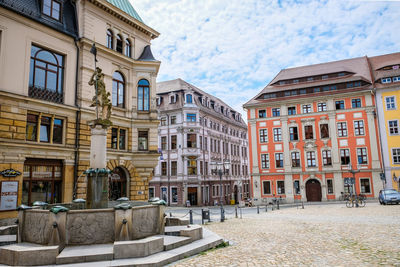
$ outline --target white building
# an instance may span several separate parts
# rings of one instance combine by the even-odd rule
[[[157,83],[157,103],[160,123],[159,130],[159,148],[162,154],[149,186],[149,197],[156,196],[170,202],[171,205],[179,205],[186,204],[189,200],[191,205],[212,205],[218,203],[222,200],[224,204],[238,201],[249,196],[249,170],[247,128],[239,113],[219,99],[208,94],[196,87],[180,79]],[[222,175],[222,179],[211,171],[210,163],[230,161],[230,169],[228,174]]]

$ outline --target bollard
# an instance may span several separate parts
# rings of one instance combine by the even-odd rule
[[[238,218],[237,205],[235,208],[235,217]]]
[[[191,209],[189,212],[190,217],[189,218],[189,223],[192,224],[193,224],[193,214]]]
[[[224,222],[225,218],[224,209],[222,205],[221,206],[221,210],[220,208],[221,212],[221,216],[220,221],[223,222]]]
[[[170,212],[170,217],[172,217],[172,212]]]
[[[279,210],[280,209],[279,204],[279,199],[277,202],[277,209]]]
[[[240,208],[240,217],[242,220],[242,208]]]
[[[203,209],[201,209],[201,224],[204,224],[203,218],[204,212],[203,214]]]
[[[304,202],[302,200],[302,209],[304,209]]]
[[[266,204],[265,209],[265,211],[268,212],[268,207],[267,209],[268,206]]]
[[[259,214],[259,206],[257,206],[257,214]]]

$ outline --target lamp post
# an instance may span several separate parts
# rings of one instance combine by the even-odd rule
[[[351,163],[349,163],[349,167],[350,171],[349,169],[350,172],[353,176],[352,183],[354,186],[354,190],[356,202],[356,207],[359,207],[357,199],[356,187],[355,180],[355,174],[361,171],[359,170],[354,170],[352,167]]]
[[[225,174],[229,174],[230,162],[227,160],[222,163],[223,162],[211,162],[211,168],[212,172],[219,175],[220,181],[220,199],[221,217],[221,222],[224,222],[224,212],[222,200],[222,175]]]

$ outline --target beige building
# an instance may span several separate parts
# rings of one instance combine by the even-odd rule
[[[94,70],[94,56],[89,51],[95,41],[97,49],[97,66],[103,70],[106,88],[110,93],[113,105],[112,126],[109,130],[107,148],[108,166],[113,172],[110,184],[110,199],[125,196],[138,200],[147,199],[148,182],[157,163],[157,121],[155,82],[160,63],[153,58],[150,48],[150,42],[159,35],[156,31],[145,25],[128,1],[68,1],[52,0],[30,1],[13,1],[8,0],[0,2],[0,179],[1,185],[0,218],[16,217],[15,207],[21,204],[31,205],[34,201],[44,201],[50,203],[70,202],[73,198],[86,197],[86,182],[83,173],[89,166],[90,132],[88,122],[96,117],[94,109],[89,106],[95,89],[87,84]]]

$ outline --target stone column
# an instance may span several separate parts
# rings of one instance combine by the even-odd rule
[[[322,174],[321,179],[321,183],[322,197],[322,201],[327,201],[327,186],[326,181],[325,174]]]

